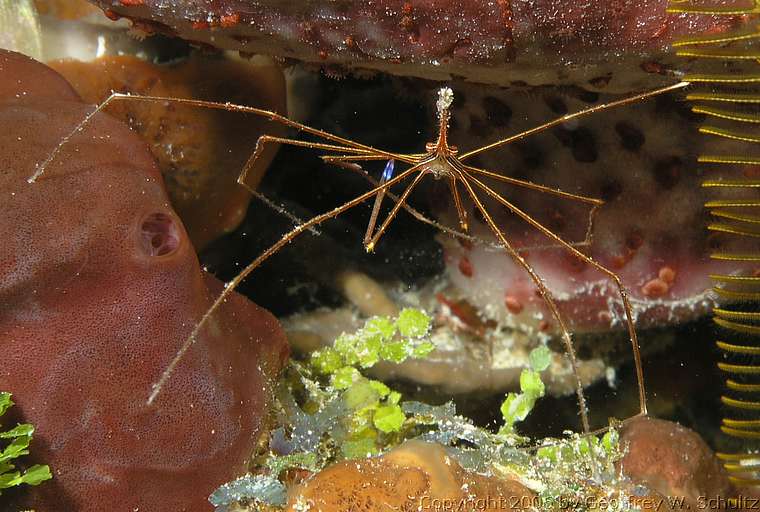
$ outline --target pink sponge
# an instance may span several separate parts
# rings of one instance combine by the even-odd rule
[[[152,406],[145,405],[152,386],[221,288],[221,284],[203,273],[182,225],[169,204],[159,172],[145,144],[123,124],[101,113],[59,153],[38,183],[25,181],[71,129],[91,111],[60,76],[43,65],[14,53],[0,51],[0,206],[0,389],[13,393],[15,420],[32,422],[38,429],[31,449],[34,461],[50,464],[55,479],[22,494],[2,496],[39,512],[125,510],[201,511],[211,508],[205,499],[217,486],[244,471],[260,432],[270,384],[287,356],[287,344],[275,317],[240,296],[233,295],[203,330]]]

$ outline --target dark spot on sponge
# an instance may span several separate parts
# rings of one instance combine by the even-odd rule
[[[558,115],[564,115],[568,113],[568,109],[564,101],[559,97],[556,96],[546,97],[545,102],[552,112]]]
[[[643,234],[637,229],[635,229],[626,235],[625,242],[626,248],[631,251],[635,251],[639,249],[643,245],[644,241]]]
[[[485,137],[491,133],[491,127],[485,122],[481,119],[475,116],[471,116],[470,121],[470,132],[474,135],[481,138]]]
[[[645,137],[642,131],[640,130],[632,124],[624,121],[622,121],[615,124],[615,129],[620,139],[621,146],[627,151],[636,152],[640,150],[645,141]]]
[[[609,202],[617,198],[622,192],[622,186],[620,182],[616,180],[611,179],[603,184],[600,191],[600,197],[604,202]]]
[[[587,103],[594,103],[598,101],[599,97],[599,93],[593,91],[589,91],[582,88],[576,86],[568,87],[568,93],[569,95]]]
[[[572,150],[574,158],[578,161],[588,163],[595,162],[598,157],[598,152],[596,146],[595,138],[592,131],[585,127],[581,127],[573,132],[573,143]]]
[[[605,75],[593,78],[589,80],[589,84],[597,88],[604,88],[608,85],[612,78],[612,73],[607,73]]]
[[[596,161],[598,157],[598,151],[596,145],[595,137],[592,131],[586,127],[581,127],[574,129],[568,129],[564,127],[560,127],[553,131],[555,135],[563,145],[571,149],[573,156],[576,161],[584,163],[592,163]]]
[[[655,163],[654,173],[654,177],[658,184],[665,189],[671,189],[677,184],[680,179],[683,167],[683,163],[680,157],[676,156],[671,156],[660,160]]]
[[[494,125],[500,127],[507,127],[512,116],[512,109],[507,104],[495,97],[491,96],[487,96],[482,99],[482,105],[490,122]]]
[[[544,162],[544,155],[539,146],[530,142],[522,141],[515,144],[513,147],[520,156],[525,167],[529,169],[536,169],[542,166]]]

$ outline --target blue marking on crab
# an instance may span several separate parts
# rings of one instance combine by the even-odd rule
[[[389,159],[384,169],[381,179],[381,183],[385,182],[391,178],[393,174],[395,166],[395,162],[393,159]]]

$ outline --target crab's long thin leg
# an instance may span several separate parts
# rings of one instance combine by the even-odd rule
[[[286,209],[283,205],[279,204],[260,192],[251,188],[246,185],[245,188],[249,190],[251,194],[270,208],[279,214],[291,220],[296,225],[301,224],[305,221]],[[322,235],[316,228],[312,227],[308,229],[313,235],[317,236]]]
[[[469,231],[468,230],[468,226],[467,213],[463,207],[461,199],[457,185],[456,177],[452,176],[449,182],[449,186],[452,194],[460,225],[461,229],[465,232]]]
[[[342,151],[348,153],[359,153],[354,156],[360,156],[374,159],[377,155],[365,149],[353,148],[318,142],[312,142],[295,139],[290,139],[282,137],[275,137],[271,135],[262,135],[256,142],[256,147],[251,155],[246,161],[242,171],[238,177],[238,183],[252,192],[254,191],[245,183],[248,177],[248,173],[253,167],[264,151],[264,146],[269,143],[284,144],[312,149],[319,149],[329,151]]]
[[[593,235],[594,221],[597,214],[601,205],[594,205],[589,213],[587,224],[587,229],[585,237],[582,242],[571,242],[569,243],[575,247],[587,247],[591,245],[593,239]]]
[[[376,244],[400,209],[413,189],[417,185],[424,175],[424,172],[419,172],[418,174],[403,192],[383,223],[380,227],[374,234],[367,244],[365,242],[365,247],[368,252],[372,252]],[[424,165],[425,161],[415,166],[418,167]]]
[[[640,408],[640,413],[645,416],[647,412],[646,394],[639,345],[633,320],[632,309],[626,290],[617,274],[613,272],[578,250],[528,214],[503,197],[484,183],[464,171],[462,177],[466,184],[470,180],[489,195],[533,227],[568,250],[575,256],[609,277],[618,288],[624,308],[636,369]]]
[[[552,315],[559,326],[563,342],[575,379],[575,386],[582,426],[584,433],[588,433],[590,429],[586,400],[578,370],[577,358],[569,330],[557,306],[552,294],[547,288],[540,277],[533,268],[516,249],[512,246],[486,209],[469,182],[466,174],[459,170],[459,180],[460,180],[474,203],[483,216],[491,230],[511,257],[527,272],[537,287],[541,296],[547,305]]]
[[[244,279],[264,261],[305,231],[326,221],[365,201],[365,200],[405,179],[419,168],[420,164],[409,168],[395,177],[334,209],[314,217],[300,225],[284,235],[276,242],[249,264],[236,276],[226,284],[224,289],[211,306],[201,318],[153,387],[147,402],[148,406],[152,404],[184,355],[194,343],[198,335],[210,318],[233,291]]]
[[[388,160],[389,158],[384,154],[376,154],[372,155],[368,154],[366,156],[358,155],[323,155],[319,157],[327,163],[362,161],[379,160]],[[420,161],[428,155],[425,154],[401,154],[396,155],[403,158],[393,158],[408,163],[415,163]]]
[[[247,160],[238,178],[237,182],[252,192],[254,191],[246,184],[248,174],[262,154],[267,143],[276,143],[321,150],[355,153],[364,156],[375,156],[368,150],[334,145],[322,143],[317,143],[267,135],[262,135],[257,140],[255,148],[253,152]]]
[[[357,158],[359,160],[388,160],[387,154],[373,149],[366,149],[312,142],[266,135],[262,135],[257,141],[254,151],[247,161],[238,179],[238,183],[244,185],[249,171],[263,152],[265,144],[270,143],[277,143],[321,150],[354,153],[353,155],[340,155],[335,160],[343,160],[350,156]],[[408,157],[407,155],[396,155],[400,161],[412,164],[418,161]],[[327,161],[324,157],[323,160]]]
[[[402,207],[411,215],[419,221],[429,225],[450,236],[495,249],[503,250],[503,246],[499,243],[484,239],[452,228],[430,219],[405,202]],[[380,182],[371,176],[361,167],[357,165],[343,165],[343,158],[328,156],[322,156],[324,160],[335,165],[339,165],[360,175],[374,186],[378,186]],[[602,205],[592,205],[587,224],[586,235],[582,241],[568,243],[576,247],[586,247],[592,244],[594,220],[596,214]],[[556,243],[537,246],[527,246],[519,248],[518,252],[543,250],[557,248]],[[388,190],[385,195],[395,202],[399,202],[399,197]],[[346,157],[355,160],[364,159],[364,157]],[[376,161],[385,158],[371,158]],[[471,168],[465,165],[465,169]]]
[[[143,95],[137,95],[114,92],[82,120],[71,132],[65,136],[54,150],[42,163],[37,165],[36,172],[26,180],[32,183],[42,176],[46,169],[65,145],[92,120],[95,115],[103,110],[110,104],[116,101],[133,101],[173,103],[183,105],[252,114],[265,117],[272,121],[316,136],[326,140],[337,142],[354,150],[360,150],[384,156],[388,159],[404,160],[403,156],[377,149],[306,125],[292,120],[281,114],[275,112],[253,107],[225,102],[217,102],[183,98]]]
[[[446,232],[459,234],[459,233],[436,222],[429,219],[406,204],[405,200],[392,194],[387,189],[377,194],[370,217],[364,237],[363,243],[370,252],[376,243],[379,236],[373,240],[373,234],[382,203],[385,195],[390,195],[396,203],[403,207],[419,220],[434,226],[441,230]],[[379,155],[326,155],[321,157],[325,162],[341,166],[348,169],[358,172],[375,185],[378,185],[383,183],[392,176],[395,160],[388,160],[381,179],[379,182],[376,181],[363,171],[361,167],[352,164],[350,162],[368,160],[379,160],[385,158]],[[416,163],[421,160],[412,154],[412,161]],[[408,157],[411,155],[403,155]]]
[[[501,181],[510,184],[549,194],[566,199],[592,205],[588,216],[586,233],[584,239],[580,242],[571,242],[571,244],[577,247],[590,246],[593,236],[594,221],[600,207],[604,205],[604,201],[600,199],[571,193],[549,187],[518,179],[505,176],[498,173],[475,167],[464,165],[463,167],[467,172],[474,173]],[[556,245],[550,245],[545,248],[552,248],[557,247]],[[535,246],[529,249],[537,249]],[[525,248],[521,250],[527,250],[530,248]]]
[[[261,135],[257,141],[257,148],[267,143],[277,143],[303,147],[311,149],[318,149],[330,151],[337,151],[357,154],[360,155],[370,155],[377,156],[377,153],[371,150],[331,144],[310,142],[297,139],[293,139],[267,135]]]
[[[421,222],[434,227],[444,233],[460,239],[497,249],[502,250],[502,245],[452,228],[439,223],[427,217],[406,203],[401,206],[411,215]],[[587,247],[592,243],[593,235],[594,220],[600,208],[604,204],[602,200],[583,196],[578,196],[554,189],[535,184],[529,184],[539,189],[562,196],[567,195],[575,199],[592,204],[588,217],[586,233],[583,240],[569,243],[575,247]],[[344,165],[354,161],[371,160],[384,160],[384,156],[352,156],[327,155],[319,157],[326,162],[341,166],[359,174],[376,187],[380,182],[368,174],[364,169],[357,165]],[[468,219],[454,180],[450,184],[455,203],[459,200],[458,215],[461,225],[463,219]],[[556,244],[535,246],[527,246],[519,248],[518,252],[542,250],[557,248]],[[487,176],[495,174],[475,167],[463,166],[466,170],[480,171]],[[395,202],[399,201],[399,197],[388,190],[385,194]],[[365,235],[365,246],[368,240]]]
[[[617,107],[634,103],[644,99],[676,90],[689,86],[689,82],[681,82],[608,103],[593,106],[555,119],[530,129],[462,154],[458,158],[461,162],[476,155],[516,141],[524,139],[530,136],[566,122],[570,120],[597,113],[601,111]]]
[[[367,161],[388,160],[388,158],[383,155],[369,154],[364,155],[320,155],[319,158],[322,159],[325,163],[332,164],[346,163],[362,161]]]
[[[370,241],[373,233],[377,218],[379,214],[383,199],[387,191],[383,190],[376,195],[372,210],[365,234],[363,240],[365,248]],[[380,183],[382,184],[392,177],[395,165],[395,160],[388,160],[381,177]]]
[[[571,193],[561,190],[537,184],[524,180],[513,178],[479,168],[465,165],[464,169],[470,173],[474,173],[498,180],[506,183],[557,196],[562,198],[599,206],[603,205],[604,201],[600,199]]]

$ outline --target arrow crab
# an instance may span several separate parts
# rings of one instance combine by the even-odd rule
[[[449,142],[450,110],[455,93],[447,86],[439,90],[436,105],[438,128],[437,140],[426,144],[424,153],[404,154],[375,148],[292,120],[278,113],[243,105],[179,98],[113,93],[101,103],[64,138],[28,180],[30,184],[45,177],[45,171],[64,146],[82,130],[95,115],[115,101],[135,101],[171,103],[257,115],[325,141],[317,142],[264,135],[258,139],[255,151],[248,160],[238,179],[238,183],[247,188],[246,179],[249,170],[260,156],[266,144],[276,143],[299,146],[328,153],[320,156],[324,162],[357,169],[357,162],[388,161],[380,182],[370,179],[374,185],[370,190],[333,209],[300,223],[246,266],[232,279],[201,319],[174,358],[154,385],[148,400],[149,405],[153,402],[183,356],[191,347],[201,329],[234,289],[267,259],[304,232],[312,230],[323,222],[375,197],[375,201],[363,242],[367,251],[372,252],[400,210],[404,208],[417,217],[452,235],[468,238],[468,214],[464,204],[469,200],[495,237],[499,246],[528,274],[557,324],[574,376],[574,385],[584,432],[590,432],[585,396],[577,368],[577,360],[571,333],[553,295],[541,277],[513,244],[484,204],[484,197],[492,199],[547,238],[549,242],[562,248],[570,255],[601,272],[615,285],[621,301],[636,370],[640,414],[646,414],[647,408],[641,358],[632,309],[626,290],[617,274],[593,259],[578,248],[589,244],[595,212],[604,204],[601,199],[574,194],[528,181],[509,177],[466,163],[471,157],[530,136],[575,119],[686,87],[684,81],[622,99],[597,105],[562,116],[533,128],[471,150],[463,152]],[[488,185],[486,179],[584,204],[590,208],[586,239],[580,242],[568,242]],[[461,231],[444,226],[421,215],[407,204],[407,199],[423,178],[429,176],[447,182],[456,210]],[[377,225],[382,202],[386,195],[395,202],[385,219]],[[391,187],[411,179],[399,195],[392,194]],[[394,175],[395,161],[407,166]]]

